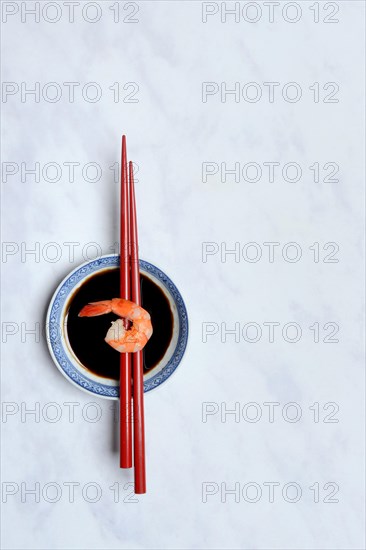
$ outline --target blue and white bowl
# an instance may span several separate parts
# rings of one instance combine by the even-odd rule
[[[74,293],[88,278],[101,271],[120,267],[119,255],[107,255],[85,263],[74,270],[63,280],[56,290],[51,300],[47,314],[46,327],[47,343],[52,357],[56,365],[64,376],[72,383],[81,389],[92,394],[109,399],[119,399],[119,382],[106,378],[101,377],[84,368],[73,352],[69,342],[66,328],[69,300]],[[144,376],[144,387],[145,393],[157,387],[170,377],[180,364],[186,348],[188,336],[188,321],[186,308],[183,300],[177,288],[167,275],[154,265],[144,260],[140,260],[140,271],[160,287],[169,301],[173,317],[173,335],[169,347],[161,361]]]

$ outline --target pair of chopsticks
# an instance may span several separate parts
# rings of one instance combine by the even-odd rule
[[[131,371],[131,364],[133,373],[133,423],[134,459],[135,467],[134,471],[135,493],[140,494],[146,493],[145,448],[144,416],[143,351],[132,353],[120,353],[120,468],[132,468],[132,409],[131,405],[132,393],[131,386],[132,382]],[[133,167],[132,162],[127,163],[126,137],[122,136],[121,182],[120,231],[120,293],[122,298],[130,300],[141,306],[140,276],[139,267],[137,225]]]

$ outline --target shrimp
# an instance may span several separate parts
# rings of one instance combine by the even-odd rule
[[[142,350],[153,333],[153,330],[150,316],[148,312],[134,302],[120,298],[113,298],[115,299],[90,303],[82,308],[79,313],[79,317],[89,317],[102,315],[112,312],[132,322],[131,328],[127,329],[124,326],[123,320],[119,319],[113,322],[106,335],[105,340],[109,345],[121,353],[132,353]]]

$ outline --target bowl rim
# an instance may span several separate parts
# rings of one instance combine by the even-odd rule
[[[70,353],[67,347],[63,331],[60,322],[55,325],[59,328],[58,339],[59,351],[52,335],[52,327],[55,323],[55,319],[57,315],[57,310],[62,311],[72,290],[91,275],[101,270],[118,267],[120,255],[113,253],[99,256],[92,260],[88,260],[77,266],[63,278],[53,293],[48,306],[45,324],[45,334],[50,355],[58,369],[68,381],[81,390],[93,396],[111,400],[119,400],[119,383],[115,386],[109,386],[91,380],[85,375],[78,372],[70,360]],[[144,389],[145,393],[157,388],[167,381],[176,370],[183,358],[187,347],[189,334],[188,314],[184,301],[178,289],[169,276],[153,263],[140,259],[140,268],[147,274],[151,273],[154,277],[158,279],[175,304],[179,321],[178,340],[174,351],[168,363],[157,373],[144,383]],[[76,283],[72,284],[71,289],[66,290],[60,295],[65,286],[78,272],[82,272],[89,266],[91,270],[80,276]],[[76,372],[74,378],[64,369],[57,355],[57,351],[62,356],[67,368]],[[91,390],[95,387],[102,388],[100,392]],[[62,306],[57,305],[61,299]]]

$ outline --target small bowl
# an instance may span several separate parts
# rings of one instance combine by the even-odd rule
[[[72,271],[60,284],[53,295],[47,312],[46,327],[47,342],[51,356],[61,373],[72,383],[86,392],[108,399],[119,399],[119,382],[111,379],[98,376],[85,368],[76,357],[69,343],[66,326],[68,309],[70,298],[81,285],[90,277],[105,270],[119,268],[120,262],[119,255],[105,255],[95,260],[86,262]],[[170,303],[173,319],[173,335],[169,346],[161,361],[144,375],[144,391],[147,392],[159,386],[171,376],[181,362],[186,348],[188,336],[188,321],[186,308],[183,300],[177,288],[167,275],[154,265],[144,260],[140,260],[140,272],[151,279],[162,291]]]

